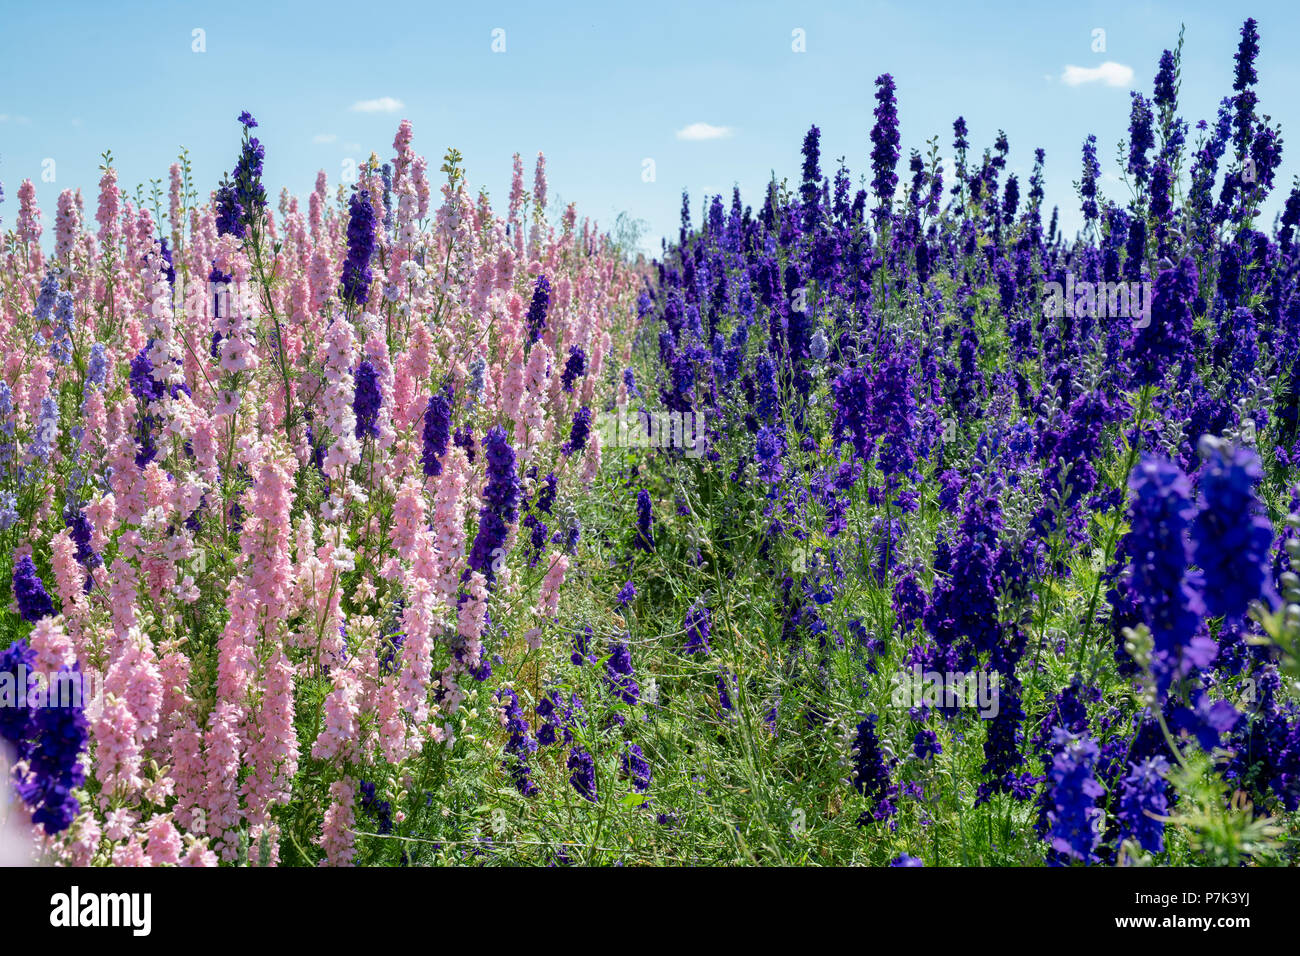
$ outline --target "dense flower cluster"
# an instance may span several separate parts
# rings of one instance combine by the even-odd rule
[[[1242,27],[1232,93],[1196,131],[1178,115],[1182,45],[1161,55],[1152,87],[1132,92],[1119,163],[1131,189],[1111,197],[1092,135],[1083,140],[1079,235],[1063,235],[1059,210],[1044,208],[1045,151],[1022,174],[1005,132],[983,147],[963,117],[954,121],[952,154],[904,152],[894,76],[881,74],[858,172],[827,159],[819,126],[805,134],[797,189],[774,180],[751,208],[739,192],[682,201],[681,231],[656,262],[637,259],[570,208],[549,211],[545,160],[538,156],[530,190],[518,155],[504,212],[469,187],[456,150],[447,151],[440,198],[403,122],[388,159],[363,162],[354,189],[270,200],[262,183],[265,152],[246,113],[236,170],[195,206],[185,163],[172,167],[168,202],[141,209],[105,168],[91,227],[74,190],[58,197],[55,243],[42,245],[35,184],[24,183],[0,259],[0,554],[10,605],[0,676],[29,671],[103,685],[92,708],[33,702],[31,680],[0,713],[6,771],[42,854],[74,864],[638,862],[827,860],[881,864],[1295,862],[1294,841],[1273,840],[1300,807],[1300,720],[1286,606],[1294,600],[1300,467],[1300,186],[1270,226],[1259,212],[1279,178],[1283,140],[1256,100],[1261,37],[1251,20]],[[1257,827],[1237,791],[1275,821]]]
[[[106,167],[93,220],[84,223],[79,191],[61,194],[54,255],[40,243],[34,185],[23,184],[18,227],[0,237],[0,344],[12,358],[0,371],[0,556],[12,613],[0,658],[0,680],[29,676],[21,694],[0,686],[0,762],[40,850],[56,861],[89,864],[333,863],[406,862],[416,843],[373,841],[365,833],[429,839],[441,824],[433,794],[392,783],[434,778],[433,763],[488,749],[503,778],[527,796],[568,774],[563,757],[539,768],[542,706],[501,679],[569,634],[560,627],[580,525],[575,507],[601,473],[590,411],[618,397],[603,369],[628,367],[637,295],[645,286],[607,239],[570,207],[555,227],[546,224],[544,166],[530,224],[522,207],[498,215],[468,187],[457,153],[448,152],[441,208],[407,122],[397,130],[391,161],[363,163],[351,194],[336,198],[322,172],[310,197],[269,199],[263,180],[268,133],[246,112],[238,161],[207,204],[197,204],[181,159],[160,204],[137,205]],[[642,695],[625,650],[610,663],[620,699],[638,706]],[[556,531],[521,541],[526,495]],[[573,696],[550,737],[570,738],[583,707]],[[629,753],[634,784],[649,786],[645,756],[620,744],[614,763]],[[575,775],[595,799],[592,762]],[[65,684],[82,693],[37,695],[38,688]],[[571,454],[561,454],[557,431],[570,430]]]

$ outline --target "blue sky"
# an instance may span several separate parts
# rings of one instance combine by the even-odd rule
[[[92,211],[100,152],[111,147],[125,187],[163,177],[182,143],[188,147],[204,195],[235,162],[243,108],[259,119],[269,191],[307,195],[320,168],[337,184],[346,158],[390,157],[394,130],[403,117],[414,122],[416,148],[436,166],[447,145],[464,153],[470,179],[503,206],[514,151],[531,163],[539,149],[547,154],[551,199],[569,201],[607,227],[622,210],[648,224],[647,251],[676,233],[681,190],[689,189],[697,219],[703,197],[740,185],[745,201],[758,206],[770,171],[797,180],[801,139],[811,123],[821,126],[824,171],[843,155],[856,178],[867,166],[874,76],[889,71],[897,81],[904,154],[937,133],[947,154],[955,116],[967,117],[972,145],[983,149],[1004,128],[1011,144],[1010,168],[1025,181],[1036,145],[1047,149],[1047,205],[1058,204],[1070,231],[1080,224],[1074,190],[1083,138],[1095,132],[1104,173],[1118,173],[1115,146],[1126,133],[1130,85],[1149,94],[1160,51],[1176,42],[1180,23],[1186,24],[1181,113],[1187,120],[1212,119],[1219,99],[1230,93],[1237,32],[1247,15],[1260,21],[1259,109],[1282,123],[1284,144],[1300,137],[1300,67],[1293,55],[1300,16],[1292,3],[1091,3],[1055,4],[885,3],[568,3],[252,3],[220,2],[9,4],[0,36],[0,177],[7,195],[0,217],[12,227],[16,186],[28,176],[36,182],[48,238],[58,191],[81,186]],[[1269,218],[1300,167],[1300,148],[1285,150]],[[1068,67],[1095,71],[1096,80],[1066,83]],[[682,138],[696,123],[713,127],[714,138]],[[1126,197],[1125,187],[1107,175],[1102,191]],[[493,29],[505,30],[505,53],[492,52]],[[40,181],[45,159],[55,160],[55,183]],[[207,52],[192,52],[194,29],[203,29]],[[1105,30],[1105,52],[1094,52],[1093,30]],[[643,182],[644,159],[655,160],[655,181]],[[794,52],[794,30],[803,30],[805,52]]]

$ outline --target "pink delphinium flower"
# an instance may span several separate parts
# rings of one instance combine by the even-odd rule
[[[63,190],[58,197],[56,216],[56,235],[55,256],[62,260],[68,259],[72,252],[76,239],[81,227],[80,216],[76,201],[76,197],[72,190]]]
[[[355,823],[354,807],[355,793],[351,777],[345,777],[333,782],[330,786],[331,805],[326,809],[319,843],[326,855],[322,865],[339,866],[351,866],[355,855],[353,830]]]
[[[183,842],[180,835],[169,816],[160,814],[153,817],[148,825],[146,851],[150,861],[155,866],[180,864],[183,849]]]
[[[569,556],[562,554],[553,554],[550,558],[548,569],[542,583],[536,612],[542,617],[549,618],[555,617],[557,612],[560,593],[569,565]]]

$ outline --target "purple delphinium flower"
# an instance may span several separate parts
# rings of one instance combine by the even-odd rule
[[[583,748],[576,746],[571,749],[566,763],[567,769],[571,770],[570,782],[576,791],[585,799],[592,802],[598,802],[596,787],[595,762],[591,755]]]
[[[29,623],[35,623],[43,618],[53,616],[55,612],[50,596],[46,590],[30,555],[23,555],[15,563],[13,573],[13,588],[15,600],[22,618]]]
[[[1052,745],[1055,752],[1048,774],[1047,809],[1048,830],[1045,837],[1052,848],[1067,859],[1090,863],[1096,861],[1096,849],[1099,838],[1098,826],[1100,813],[1095,801],[1106,791],[1093,775],[1100,749],[1087,735],[1074,735],[1058,727],[1053,736]]]
[[[1176,85],[1177,81],[1175,60],[1172,51],[1164,50],[1161,55],[1157,74],[1154,83],[1154,92],[1153,99],[1156,106],[1163,109],[1173,107],[1176,103]]]
[[[422,438],[423,442],[422,455],[423,474],[427,477],[436,477],[442,473],[442,464],[441,459],[446,453],[450,435],[451,413],[451,385],[443,391],[439,391],[430,397],[424,414]]]
[[[532,736],[530,726],[522,711],[516,693],[509,688],[501,688],[496,695],[497,701],[503,705],[503,713],[510,736],[504,749],[506,756],[502,766],[509,772],[516,787],[523,796],[532,796],[538,792],[537,784],[531,779],[531,769],[527,761],[528,756],[537,751],[539,744]]]
[[[542,275],[537,279],[526,318],[526,326],[529,343],[534,343],[538,341],[547,327],[546,323],[550,300],[550,283],[546,276]]]
[[[11,702],[0,703],[0,739],[7,740],[14,749],[14,754],[19,760],[26,759],[29,753],[32,728],[32,710],[29,705],[29,694],[34,688],[37,669],[36,654],[24,637],[12,643],[4,652],[0,652],[0,675],[8,675],[12,690]]]
[[[1083,146],[1083,169],[1079,188],[1082,199],[1082,210],[1086,223],[1092,224],[1098,218],[1097,189],[1097,179],[1101,172],[1096,152],[1096,136],[1090,134]]]
[[[587,367],[587,357],[585,351],[579,346],[575,345],[570,347],[569,355],[562,373],[562,390],[567,393],[573,392],[576,381],[586,373]]]
[[[871,384],[871,411],[869,420],[872,431],[882,437],[878,465],[885,476],[897,476],[910,470],[916,461],[912,442],[916,406],[911,387],[911,365],[903,355],[893,354],[879,368]]]
[[[870,388],[865,374],[860,368],[845,368],[832,382],[834,406],[834,418],[831,432],[836,443],[849,442],[857,459],[865,461],[869,457],[873,440],[870,417]]]
[[[245,237],[244,211],[238,200],[237,186],[225,179],[217,189],[214,196],[215,222],[218,236],[231,235],[238,239]]]
[[[349,202],[349,218],[347,230],[348,251],[342,270],[339,295],[344,302],[354,306],[363,306],[368,302],[372,275],[370,264],[375,248],[376,217],[368,191],[363,188],[353,192]]]
[[[1233,142],[1240,155],[1248,150],[1253,134],[1255,105],[1258,97],[1251,88],[1257,81],[1257,74],[1253,63],[1259,51],[1257,24],[1253,18],[1247,18],[1241,29],[1241,39],[1235,56],[1234,87],[1236,94],[1233,98],[1234,113],[1233,124]]]
[[[630,780],[636,790],[643,793],[648,790],[652,779],[652,770],[639,745],[629,743],[622,757],[622,770],[625,777]]]
[[[1190,673],[1192,669],[1208,666],[1217,650],[1213,641],[1197,633],[1205,608],[1198,575],[1189,571],[1190,558],[1185,535],[1196,510],[1190,500],[1190,481],[1175,464],[1146,454],[1128,479],[1131,495],[1130,531],[1124,542],[1124,552],[1132,557],[1128,569],[1131,586],[1153,638],[1152,666],[1159,679],[1160,689],[1164,692],[1174,678]]]
[[[923,729],[918,731],[914,738],[913,745],[913,753],[917,759],[925,760],[942,753],[942,748],[938,741],[936,732],[929,729]]]
[[[86,781],[82,757],[89,737],[83,702],[90,697],[90,689],[81,673],[79,664],[63,665],[51,678],[46,705],[32,708],[31,725],[32,745],[27,749],[28,771],[14,789],[32,811],[32,822],[41,826],[49,836],[67,830],[80,811],[80,804],[72,792]]]
[[[569,438],[561,447],[561,453],[567,457],[586,448],[590,433],[592,418],[592,410],[586,406],[582,406],[574,414]]]
[[[1193,548],[1192,558],[1202,571],[1205,609],[1212,616],[1236,617],[1244,615],[1251,601],[1261,597],[1272,601],[1270,549],[1273,541],[1272,528],[1255,490],[1262,478],[1262,470],[1257,454],[1248,447],[1233,448],[1203,440],[1209,454],[1199,476],[1199,508],[1189,530]]]
[[[875,730],[877,719],[876,714],[869,714],[857,725],[853,751],[853,766],[852,785],[872,803],[871,810],[859,816],[858,825],[862,826],[873,820],[878,821],[886,819],[894,814],[895,810],[892,800],[896,792],[896,786],[891,780],[888,767]]]
[[[1161,270],[1155,280],[1150,318],[1146,325],[1138,327],[1132,342],[1130,356],[1137,385],[1159,384],[1174,361],[1181,360],[1191,354],[1193,323],[1191,304],[1197,293],[1198,274],[1194,260],[1186,256],[1179,265]]]
[[[102,565],[102,559],[94,550],[91,544],[94,529],[84,509],[79,508],[68,513],[65,517],[65,524],[70,530],[70,535],[76,546],[76,559],[89,571]]]
[[[651,499],[648,490],[642,489],[637,493],[637,529],[633,544],[635,548],[650,553],[655,550],[655,542],[652,527]]]
[[[617,601],[620,606],[627,606],[633,601],[637,594],[637,591],[632,581],[627,581],[617,594]]]
[[[882,74],[875,79],[877,105],[874,110],[875,123],[871,131],[872,150],[871,161],[873,176],[871,187],[878,202],[877,215],[882,217],[887,216],[892,208],[893,195],[898,182],[896,168],[899,157],[899,146],[900,140],[894,81],[890,74]]]
[[[501,425],[494,425],[484,437],[483,444],[487,460],[487,480],[483,492],[483,506],[480,511],[479,525],[468,559],[469,568],[483,574],[490,584],[496,577],[495,565],[509,532],[508,525],[518,520],[519,483],[516,471],[516,456]]]
[[[686,641],[683,649],[686,654],[693,654],[701,650],[706,655],[710,652],[709,639],[711,631],[712,617],[710,609],[699,600],[688,608],[684,622],[684,629],[686,633]]]
[[[368,359],[361,362],[354,376],[354,392],[353,409],[356,420],[354,432],[357,439],[379,438],[378,416],[382,402],[382,396],[378,374],[373,364]]]
[[[243,144],[232,177],[238,204],[242,212],[244,226],[255,224],[263,213],[267,204],[267,195],[262,180],[265,150],[256,137],[250,136],[248,131],[258,125],[246,111],[240,115],[240,122],[245,126]]]
[[[630,649],[625,642],[616,642],[612,644],[610,656],[606,664],[606,676],[615,695],[630,706],[638,703],[640,690],[634,674]]]
[[[1164,816],[1168,807],[1166,792],[1169,763],[1162,757],[1153,757],[1131,764],[1129,774],[1121,781],[1117,813],[1120,841],[1132,840],[1148,853],[1161,853],[1164,848],[1164,821],[1156,818]]]
[[[573,639],[573,651],[570,656],[571,662],[576,666],[583,666],[588,663],[594,663],[596,659],[589,649],[593,635],[593,631],[589,624],[574,632]]]
[[[1145,184],[1148,174],[1148,151],[1154,146],[1153,115],[1150,103],[1136,90],[1130,91],[1131,101],[1131,111],[1129,133],[1129,152],[1127,170],[1134,177],[1134,181],[1140,185]]]

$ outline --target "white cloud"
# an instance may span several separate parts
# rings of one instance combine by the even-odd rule
[[[701,122],[695,122],[675,132],[676,138],[680,140],[697,141],[729,138],[734,132],[731,127],[715,126]]]
[[[313,136],[312,141],[313,143],[322,144],[335,143],[338,138],[337,134],[331,133],[321,133]]]
[[[30,124],[31,121],[29,117],[16,114],[0,114],[0,122],[5,122],[12,121],[18,124],[25,125]]]
[[[1096,68],[1089,68],[1067,65],[1061,76],[1061,81],[1068,86],[1077,86],[1090,83],[1100,82],[1113,87],[1126,87],[1131,84],[1134,74],[1132,67],[1108,60]]]
[[[358,101],[349,108],[353,111],[360,112],[395,112],[404,108],[404,103],[396,98],[386,96],[375,99]]]

